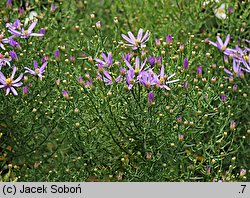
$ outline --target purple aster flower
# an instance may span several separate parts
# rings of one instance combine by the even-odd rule
[[[130,69],[127,71],[126,82],[128,86],[129,91],[131,88],[132,90],[132,88],[135,83],[135,78],[134,80],[135,76],[135,72],[134,69]]]
[[[96,58],[95,60],[97,63],[97,65],[99,68],[108,67],[112,65],[112,55],[110,51],[107,55],[104,53],[101,54],[101,55],[103,59],[104,60]]]
[[[227,98],[228,97],[224,94],[222,94],[221,93],[220,98],[222,102],[226,102]]]
[[[155,56],[148,56],[148,61],[151,66],[153,66],[154,65],[156,60]]]
[[[229,49],[228,51],[231,53],[228,55],[239,60],[240,61],[242,61],[246,59],[244,58],[248,56],[249,49],[246,47],[245,48],[243,51],[238,45],[236,45],[235,49]]]
[[[28,92],[28,86],[24,86],[23,89],[23,95],[26,96],[27,96]]]
[[[241,169],[240,172],[240,177],[241,177],[245,176],[247,172],[246,169]]]
[[[39,32],[41,34],[45,34],[46,33],[46,29],[45,28],[41,28]]]
[[[101,29],[101,22],[99,21],[97,22],[96,23],[96,27],[97,29]]]
[[[154,93],[153,92],[149,92],[148,95],[148,104],[152,105],[154,101]]]
[[[3,44],[6,44],[7,43],[14,47],[16,47],[20,46],[18,42],[14,41],[13,38],[15,36],[12,36],[8,38],[4,38],[4,35],[2,34],[0,34],[0,46],[4,51],[5,49],[5,48]]]
[[[141,72],[144,67],[146,63],[146,58],[143,63],[140,63],[139,57],[136,57],[135,66],[135,70],[131,65],[126,59],[124,60],[126,64],[129,68],[129,70],[134,70],[135,75],[136,74],[140,74],[138,73]]]
[[[209,43],[216,47],[221,51],[228,55],[230,54],[228,51],[227,46],[229,42],[230,38],[230,34],[228,34],[224,43],[221,38],[218,36],[217,37],[217,42],[215,42],[209,41]]]
[[[29,73],[35,76],[38,76],[42,81],[43,76],[42,75],[45,71],[45,67],[47,66],[48,62],[43,63],[43,64],[39,69],[38,64],[35,60],[34,62],[34,66],[35,70],[31,70],[30,68],[26,67],[24,68],[26,69],[25,73]]]
[[[184,59],[183,67],[184,65],[184,70],[186,71],[188,69],[189,63],[187,58]]]
[[[158,47],[162,44],[161,43],[160,39],[155,39],[156,46]]]
[[[198,66],[197,72],[197,76],[200,77],[202,76],[202,66]]]
[[[12,59],[17,61],[18,59],[18,57],[15,51],[13,50],[9,52],[10,55]]]
[[[179,123],[179,125],[182,121],[182,116],[180,114],[177,118],[177,123]]]
[[[10,92],[11,91],[14,95],[18,95],[18,94],[15,88],[13,87],[18,87],[22,86],[22,82],[18,82],[22,79],[23,75],[24,74],[20,74],[18,78],[15,81],[14,78],[17,68],[15,67],[14,66],[12,73],[10,77],[8,78],[5,77],[1,71],[0,74],[0,88],[6,89],[6,94],[7,96]]]
[[[20,44],[12,38],[14,38],[14,36],[10,36],[12,37],[6,38],[4,42],[7,43],[13,47],[20,48]]]
[[[236,125],[235,121],[233,120],[231,120],[230,123],[230,130],[233,131],[235,129]]]
[[[184,135],[182,134],[178,134],[178,141],[181,142],[184,140]]]
[[[55,50],[54,53],[54,55],[57,61],[60,60],[60,55],[59,50]]]
[[[75,57],[74,56],[70,56],[70,60],[73,62],[75,62]]]
[[[125,68],[119,68],[119,71],[120,75],[114,80],[117,82],[121,82],[126,74],[126,72],[127,72]]]
[[[7,23],[6,26],[8,28],[17,29],[21,30],[21,25],[22,27],[21,21],[19,19],[15,19],[13,24],[11,23]]]
[[[183,83],[183,87],[182,85],[183,89],[187,90],[189,87],[188,82],[185,80]]]
[[[13,0],[7,0],[6,5],[7,8],[11,8],[13,4]]]
[[[84,85],[84,81],[81,75],[77,80],[78,80],[78,82],[82,85]]]
[[[119,68],[119,70],[120,74],[124,76],[126,73],[126,69],[124,68]]]
[[[123,60],[127,60],[129,63],[132,56],[133,58],[134,53],[133,52],[131,53],[125,54],[127,55],[122,54],[121,57]]]
[[[57,86],[61,85],[60,84],[60,79],[58,79],[55,81]]]
[[[207,174],[211,174],[212,170],[212,166],[210,165],[206,165]]]
[[[139,79],[137,80],[147,88],[149,88],[156,84],[155,79],[156,74],[150,69],[151,70],[145,71],[141,71],[137,79]]]
[[[48,61],[49,57],[48,56],[44,56],[42,59],[42,63],[44,63]]]
[[[160,73],[157,77],[157,75],[154,76],[156,85],[161,88],[166,88],[164,89],[170,90],[170,89],[166,84],[174,83],[175,82],[179,81],[179,79],[168,81],[165,80],[170,80],[174,75],[175,77],[175,73],[169,76],[170,77],[165,77],[164,70],[164,65],[162,65]]]
[[[51,4],[50,12],[54,12],[56,8],[55,5],[56,4]]]
[[[233,91],[237,91],[237,85],[233,85]]]
[[[230,7],[228,7],[228,13],[230,16],[233,12],[233,9],[230,5]]]
[[[244,68],[242,67],[243,70],[249,73],[250,73],[250,53],[247,59],[248,60],[243,60],[242,63],[243,61]]]
[[[17,29],[21,30],[22,23],[21,22],[19,19],[15,19],[13,25],[15,28],[13,29]]]
[[[69,95],[67,90],[63,90],[62,92],[63,96],[66,100],[69,100]]]
[[[20,7],[18,11],[19,11],[19,15],[22,16],[23,16],[25,11],[24,8],[25,7]]]
[[[146,45],[145,43],[148,41],[149,37],[150,34],[148,30],[146,32],[144,36],[143,35],[143,29],[140,28],[138,32],[137,38],[135,38],[135,37],[129,30],[128,35],[129,36],[127,36],[123,34],[122,35],[123,38],[128,42],[130,43],[124,45],[131,46],[133,50],[135,50],[139,48],[143,48],[147,46]]]
[[[224,68],[224,71],[231,76],[235,76],[233,75],[235,74],[240,77],[242,77],[244,75],[242,71],[242,67],[240,66],[241,62],[236,59],[233,59],[233,70],[234,74],[230,71],[228,69]]]
[[[157,65],[161,65],[162,63],[162,57],[160,56],[158,57],[156,57],[156,63]]]
[[[36,20],[29,26],[28,30],[25,30],[22,28],[21,32],[20,32],[15,29],[11,27],[10,26],[8,31],[15,36],[19,36],[18,37],[20,36],[22,38],[27,38],[31,36],[44,36],[44,34],[36,33],[32,33],[32,31],[35,27],[37,23],[37,20]]]
[[[2,66],[6,66],[6,64],[10,66],[10,61],[13,59],[9,58],[5,58],[4,55],[3,56],[0,52],[0,71],[2,67]]]
[[[90,79],[88,81],[87,79],[84,85],[85,88],[91,88],[89,87],[93,86],[93,80],[90,76]]]
[[[103,71],[103,75],[104,73],[103,80],[105,82],[105,86],[106,84],[108,86],[113,84],[113,81],[111,76],[108,71],[104,70]]]
[[[166,39],[167,44],[170,44],[172,40],[172,35],[168,35],[167,34]]]

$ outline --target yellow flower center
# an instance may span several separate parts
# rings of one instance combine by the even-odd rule
[[[28,35],[28,30],[25,30],[24,33],[25,36]]]
[[[6,81],[5,81],[8,86],[11,86],[12,84],[12,79],[11,78],[7,78]]]
[[[129,84],[134,84],[134,79],[131,78],[129,82],[131,83]]]
[[[141,43],[142,42],[136,39],[135,41],[135,45],[140,45]]]
[[[147,88],[151,87],[150,86],[150,82],[147,82],[145,83]]]
[[[223,52],[224,51],[226,50],[226,46],[222,46],[221,48]]]
[[[160,78],[160,83],[163,84],[165,80],[164,78]]]
[[[217,11],[218,14],[224,14],[225,13],[225,9],[223,8],[219,9]]]
[[[40,71],[37,67],[37,69],[35,69],[35,73],[38,74],[40,73]]]
[[[135,74],[138,74],[140,71],[140,69],[138,68],[135,69]]]
[[[244,58],[247,62],[249,60],[249,56],[245,55],[247,56],[244,56]]]

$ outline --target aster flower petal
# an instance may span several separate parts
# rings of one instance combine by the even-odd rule
[[[111,65],[112,61],[112,54],[110,53],[108,53],[107,62],[108,65]]]
[[[15,96],[19,95],[18,94],[14,87],[10,87],[10,89]]]
[[[160,78],[164,78],[164,65],[162,65],[160,73]]]
[[[133,44],[136,40],[136,39],[133,34],[132,32],[128,32],[129,37],[130,37],[133,42]]]
[[[221,46],[225,45],[224,44],[220,37],[218,36],[217,35],[217,40],[219,45]]]
[[[2,79],[5,83],[6,80],[6,77],[4,76],[2,72],[0,72],[0,83]]]
[[[101,55],[103,57],[104,61],[107,61],[107,55],[106,57],[105,53],[102,52]]]
[[[174,73],[168,77],[167,80],[171,79],[172,77],[176,75],[176,73]]]
[[[15,74],[17,69],[16,67],[13,67],[13,70],[10,78],[13,80]]]
[[[105,65],[105,62],[103,60],[96,58],[95,61],[102,65]]]
[[[123,34],[122,33],[122,37],[127,41],[130,43],[133,43],[133,41],[125,35]],[[133,46],[133,45],[132,44],[132,46]]]
[[[40,68],[40,72],[43,73],[46,66],[47,66],[48,62],[44,62],[42,66]]]
[[[218,47],[218,43],[217,42],[213,42],[209,40],[209,44],[214,45],[212,46]]]
[[[21,36],[22,34],[22,33],[14,29],[10,28],[9,29],[8,31],[12,34],[16,36]]]
[[[39,68],[38,67],[38,65],[37,60],[36,62],[35,60],[33,64],[35,69]]]
[[[136,63],[135,69],[139,69],[140,61],[139,62],[139,57],[137,55],[136,59],[135,63]]]
[[[144,43],[145,42],[149,39],[149,31],[147,30],[141,41],[142,42]]]
[[[130,70],[134,70],[134,69],[129,62],[125,59],[124,58],[125,63],[128,67]]]
[[[230,34],[228,34],[224,43],[224,46],[227,46],[230,40]]]
[[[228,70],[229,69],[224,68],[224,71],[228,74],[232,76],[233,76],[233,73]]]
[[[143,32],[143,29],[141,27],[138,32],[137,39],[137,40],[141,41],[142,36]]]
[[[6,95],[8,95],[10,91],[10,88],[8,86],[6,90]]]
[[[24,74],[20,74],[18,78],[12,82],[13,84],[18,82],[22,79],[23,75]]]
[[[21,82],[16,83],[12,84],[13,87],[18,87],[22,86],[23,83]]]
[[[29,73],[33,75],[36,75],[35,71],[34,71],[27,67],[24,68],[26,69],[25,73]]]
[[[168,81],[164,84],[168,84],[173,83],[175,82],[178,82],[179,80],[180,79],[175,79],[177,80]]]
[[[36,20],[29,26],[28,30],[28,34],[29,32],[30,34],[35,27],[37,23],[37,20]]]
[[[137,46],[133,46],[132,48],[133,50],[137,50],[139,48]]]
[[[44,34],[38,33],[30,33],[29,36],[36,36],[40,37],[44,36]]]

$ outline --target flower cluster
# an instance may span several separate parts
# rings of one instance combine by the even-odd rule
[[[162,63],[162,57],[157,57],[153,55],[149,55],[148,57],[143,60],[139,58],[139,55],[135,56],[135,52],[130,52],[126,54],[121,56],[122,60],[114,61],[111,52],[107,54],[103,53],[101,54],[101,58],[95,58],[97,68],[96,73],[96,80],[104,82],[105,85],[108,86],[116,84],[122,84],[130,91],[136,84],[141,85],[147,89],[154,88],[161,88],[166,90],[170,90],[168,84],[173,83],[179,81],[170,79],[175,76],[175,73],[169,75],[166,73],[166,69]],[[138,33],[137,38],[130,32],[128,33],[130,40],[127,36],[123,35],[121,36],[127,41],[131,43],[126,46],[131,46],[133,50],[145,47],[145,42],[148,40],[149,34],[148,30],[144,36],[142,36],[143,31],[141,28]],[[81,76],[78,78],[78,82],[85,87],[91,87],[93,83],[93,79],[89,75],[85,76],[87,79],[85,82]],[[119,68],[119,72],[114,72],[113,65],[117,64],[122,66]],[[160,71],[155,72],[159,67],[154,67],[155,62],[160,67]],[[152,99],[153,92],[150,92],[150,98]],[[185,60],[185,66],[189,63]],[[138,52],[143,54],[143,51]]]
[[[227,47],[229,43],[230,37],[229,33],[226,38],[225,42],[223,42],[221,38],[218,35],[217,37],[217,41],[215,42],[209,40],[209,43],[214,46],[218,48],[224,54],[224,58],[228,63],[228,57],[231,59],[233,59],[233,66],[232,68],[233,72],[225,68],[224,71],[228,74],[233,77],[234,75],[242,77],[244,76],[244,71],[250,73],[250,48],[249,48],[245,46],[244,49],[240,48],[238,45],[234,48],[229,48]],[[245,41],[248,42],[248,40]]]
[[[15,66],[14,61],[19,61],[18,56],[15,50],[13,49],[8,52],[5,47],[10,48],[7,46],[5,46],[5,44],[9,44],[10,46],[15,48],[20,47],[20,43],[15,40],[15,39],[19,37],[22,38],[27,39],[31,36],[44,36],[44,33],[34,33],[32,32],[35,27],[37,23],[37,20],[34,20],[30,25],[27,30],[24,30],[23,25],[19,19],[15,19],[13,23],[8,23],[7,22],[6,27],[11,35],[9,37],[5,37],[5,36],[2,32],[0,35],[0,48],[6,52],[2,53],[0,51],[0,88],[4,90],[6,90],[6,95],[10,94],[8,93],[13,93],[13,95],[18,95],[18,94],[15,88],[23,85],[21,81],[23,77],[23,73],[21,73],[15,80],[14,77],[15,75],[18,70],[19,69]],[[24,73],[28,73],[32,75],[37,76],[42,80],[42,74],[43,74],[48,63],[44,57],[43,59],[43,65],[39,68],[37,63],[38,62],[34,61],[34,70],[31,69],[27,67],[23,68],[26,69]],[[24,86],[23,88],[23,92],[26,96],[28,91],[28,86]],[[4,73],[10,71],[8,70],[12,71],[10,77],[6,77],[9,75],[4,75]],[[5,67],[4,69],[2,68]]]

